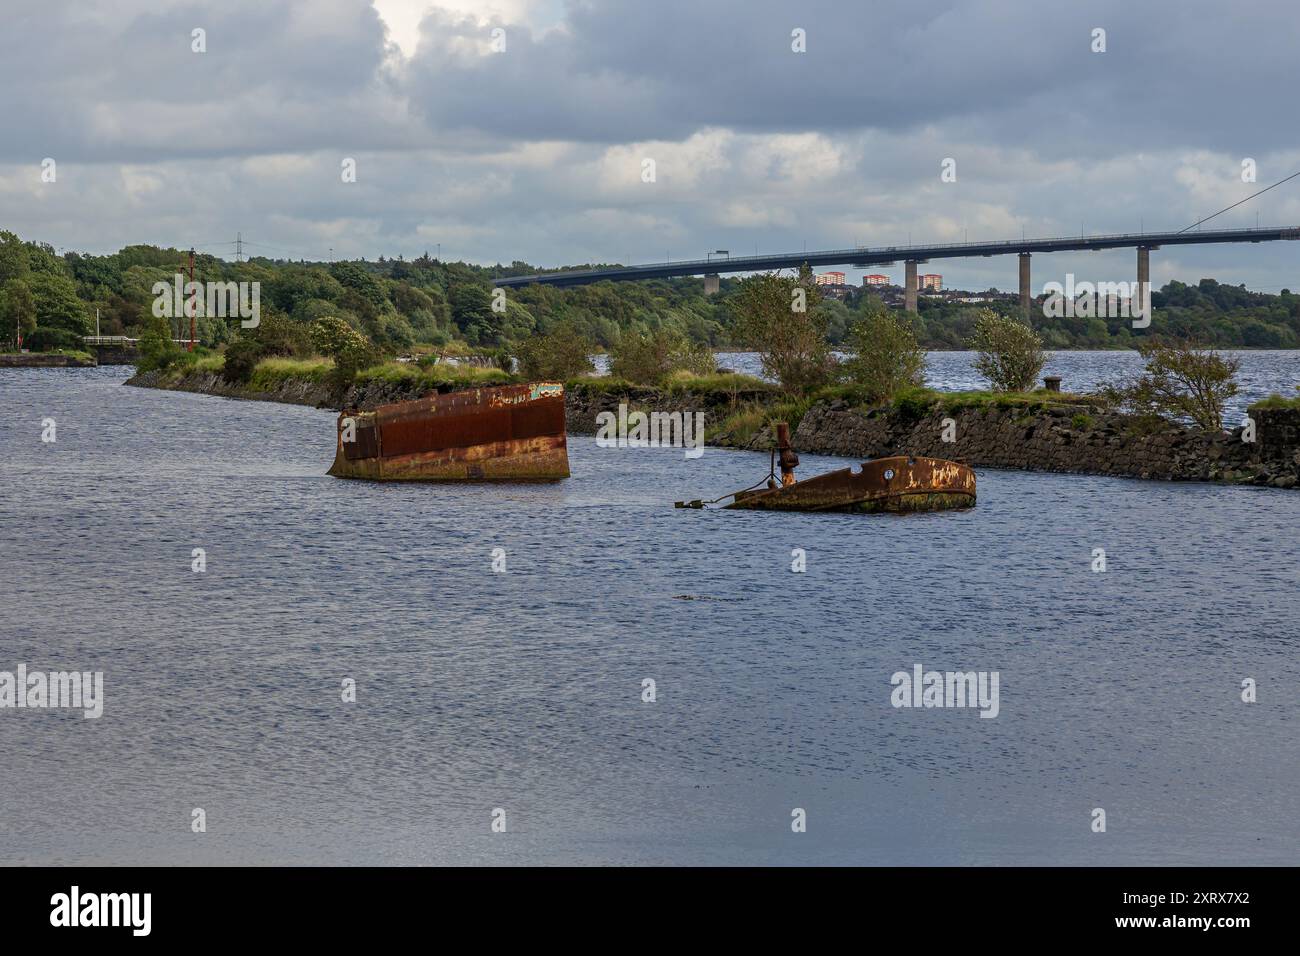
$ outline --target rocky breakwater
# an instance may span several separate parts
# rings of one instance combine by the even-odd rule
[[[54,353],[7,353],[0,355],[0,368],[10,368],[93,367],[97,364],[94,359]]]
[[[989,402],[947,405],[941,399],[931,404],[903,402],[885,409],[863,410],[839,399],[814,405],[803,414],[792,440],[799,451],[864,459],[903,454],[962,460],[974,467],[1109,475],[1147,479],[1244,482],[1290,489],[1300,483],[1300,410],[1251,410],[1256,422],[1254,442],[1243,428],[1215,433],[1115,412],[1089,399],[1031,404]],[[762,433],[749,444],[762,443]]]
[[[126,385],[184,391],[247,400],[269,401],[334,409],[345,407],[368,411],[384,404],[417,399],[435,390],[415,381],[401,382],[373,379],[350,387],[341,399],[329,383],[314,378],[287,376],[278,377],[271,381],[244,383],[231,382],[216,372],[192,369],[180,374],[156,371],[140,373],[127,380]]]
[[[772,402],[776,393],[771,387],[711,388],[661,388],[595,380],[589,383],[579,380],[566,384],[566,414],[568,431],[577,434],[595,434],[598,429],[597,418],[603,411],[618,415],[620,405],[625,405],[629,412],[694,414],[704,412],[706,428],[712,429],[739,409]]]

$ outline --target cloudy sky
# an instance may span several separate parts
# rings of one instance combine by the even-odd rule
[[[483,263],[520,259],[544,266],[691,258],[722,247],[736,254],[869,245],[1177,229],[1300,169],[1300,131],[1293,91],[1300,85],[1300,5],[1291,0],[1069,0],[876,0],[872,2],[660,0],[46,0],[5,6],[0,34],[0,226],[62,248],[103,252],[141,241],[229,254],[240,231],[250,252],[319,258],[435,254]],[[1300,243],[1166,249],[1152,255],[1153,280],[1214,278],[1266,291],[1300,287]],[[1133,253],[1036,256],[1035,286],[1073,271],[1079,279],[1131,279]],[[1299,178],[1215,220],[1215,225],[1300,224]],[[1014,288],[1015,259],[934,262],[949,286]],[[1242,183],[1244,159],[1255,160],[1258,182]],[[956,182],[941,182],[942,162],[955,159]],[[45,158],[55,160],[55,182],[41,181]],[[346,159],[355,160],[356,182],[342,181]],[[793,51],[795,30],[804,30],[806,52]],[[655,182],[642,181],[646,159],[654,160]],[[194,31],[202,30],[207,52],[194,52]],[[1105,52],[1093,52],[1098,28],[1105,30]]]

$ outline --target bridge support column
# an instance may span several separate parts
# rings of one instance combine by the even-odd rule
[[[1030,311],[1032,298],[1031,277],[1031,254],[1023,251],[1019,256],[1019,299],[1020,311],[1023,319],[1028,322],[1030,318]]]
[[[1137,246],[1137,293],[1138,301],[1134,303],[1131,296],[1130,303],[1130,312],[1134,313],[1135,309],[1141,309],[1142,320],[1149,325],[1150,317],[1150,247],[1144,246]],[[1138,325],[1134,327],[1145,327],[1145,325]]]
[[[716,295],[720,289],[720,276],[717,274],[706,274],[704,277],[704,295],[709,296]]]
[[[918,260],[905,260],[905,308],[907,312],[916,313],[918,310],[917,303],[918,286],[917,273]]]

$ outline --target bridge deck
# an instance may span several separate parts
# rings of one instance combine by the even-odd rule
[[[849,265],[870,266],[910,260],[996,256],[1023,253],[1044,253],[1134,247],[1156,248],[1160,246],[1290,240],[1300,239],[1300,227],[1269,227],[1261,228],[1105,235],[947,244],[889,246],[764,255],[721,259],[688,260],[597,270],[574,270],[495,279],[496,286],[514,287],[537,283],[561,286],[586,284],[602,281],[622,281],[695,275],[762,271],[797,267],[805,263],[811,266]]]

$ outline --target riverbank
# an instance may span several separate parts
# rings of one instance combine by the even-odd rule
[[[573,434],[595,434],[601,412],[638,411],[668,413],[704,412],[709,445],[764,452],[772,447],[771,419],[789,421],[799,452],[865,459],[903,454],[962,460],[974,467],[1086,474],[1174,481],[1213,481],[1300,488],[1300,408],[1289,402],[1251,406],[1255,436],[1240,428],[1214,434],[1170,422],[1132,416],[1109,409],[1097,397],[1044,391],[1020,394],[913,392],[885,407],[866,408],[846,389],[828,389],[811,398],[790,401],[768,384],[740,375],[720,375],[656,388],[603,379],[575,380],[566,386],[567,428]],[[272,362],[258,367],[247,384],[229,383],[215,370],[198,367],[181,372],[147,372],[133,377],[126,384],[245,399],[332,408],[346,407],[370,410],[382,404],[415,399],[433,391],[508,380],[500,370],[383,371],[362,375],[340,400],[326,379],[327,367]]]
[[[85,353],[25,352],[21,353],[0,353],[0,369],[9,368],[94,367],[98,364],[93,356]]]

